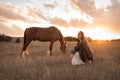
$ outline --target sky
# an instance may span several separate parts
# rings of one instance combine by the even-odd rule
[[[61,31],[64,36],[71,36],[76,37],[78,32],[81,31],[83,31],[86,37],[90,37],[93,39],[105,40],[108,39],[116,39],[120,38],[120,0],[59,0],[61,1],[57,0],[0,0],[0,33],[3,34],[14,36],[19,36],[23,37],[24,31],[26,28],[31,27],[43,27],[56,26]]]

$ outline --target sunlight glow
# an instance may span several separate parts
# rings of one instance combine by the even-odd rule
[[[58,27],[58,28],[62,33],[64,36],[69,36],[76,37],[77,34],[79,30],[78,28],[69,27],[71,28]]]
[[[13,27],[11,26],[14,25],[14,24],[19,26],[23,29],[25,29],[28,25],[28,24],[22,21],[17,20],[15,21],[11,21],[5,24],[8,25],[9,27]]]
[[[114,34],[109,32],[105,29],[100,27],[92,28],[84,29],[86,28],[82,29],[84,28],[75,28],[71,27],[69,28],[57,27],[60,29],[64,36],[68,36],[77,37],[77,35],[79,31],[83,31],[86,37],[90,37],[94,40],[107,40],[116,39],[120,38],[120,34]]]
[[[91,29],[90,28],[87,32],[86,30],[86,35],[89,36],[90,36],[94,39],[102,40],[109,39],[110,39],[111,35],[112,34],[106,31],[106,30],[99,27]]]

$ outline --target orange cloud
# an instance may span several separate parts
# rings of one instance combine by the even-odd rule
[[[27,8],[27,14],[24,14],[22,9],[18,8],[16,8],[16,7],[11,5],[5,4],[0,3],[0,17],[2,18],[1,21],[3,23],[10,22],[8,21],[14,20],[12,21],[16,20],[20,20],[27,23],[41,23],[37,20],[35,19],[38,18],[42,19],[47,20],[46,16],[45,18],[43,14],[41,14],[41,13],[38,9],[27,6],[24,8]]]
[[[52,9],[56,7],[54,4],[45,4],[43,5],[47,8],[51,8]]]
[[[69,27],[69,26],[68,22],[60,18],[56,17],[54,18],[53,18],[49,20],[51,24],[53,24],[64,27]]]
[[[12,27],[8,27],[7,25],[3,24],[0,23],[0,34],[4,34],[14,36],[23,36],[24,30],[20,28],[20,26],[13,24]]]
[[[82,20],[74,19],[70,19],[72,20],[68,23],[73,27],[88,27],[89,24],[86,22]]]
[[[16,13],[15,10],[17,9],[13,8],[15,7],[11,5],[7,5],[0,3],[0,17],[5,19],[12,20],[21,20],[27,22],[28,20],[26,16],[25,16],[20,13]]]
[[[62,5],[63,2],[59,3],[59,5],[56,5],[58,4],[54,2],[50,3],[48,0],[49,3],[46,3],[46,2],[39,4],[42,6],[35,8],[36,4],[35,3],[31,3],[32,5],[32,7],[28,5],[26,6],[24,6],[26,4],[23,4],[24,8],[26,9],[26,11],[22,11],[25,10],[20,7],[22,6],[17,7],[17,9],[15,5],[11,5],[0,3],[0,17],[1,17],[0,21],[5,24],[10,21],[10,20],[14,22],[16,20],[20,20],[24,22],[25,23],[31,24],[34,23],[42,23],[42,21],[48,23],[49,21],[50,25],[53,24],[64,27],[88,27],[93,25],[94,27],[97,26],[102,26],[111,29],[113,32],[120,33],[120,26],[119,28],[120,22],[120,3],[119,4],[118,0],[110,0],[112,4],[111,6],[106,7],[107,12],[103,9],[96,9],[95,3],[94,0],[73,0],[69,1],[64,1],[69,3],[65,4]],[[86,17],[87,16],[81,15],[84,14],[94,19],[90,20],[94,23],[93,24],[89,24],[89,21],[87,21]],[[79,14],[82,16],[77,17],[72,15],[76,15],[76,13],[72,13],[74,11],[78,12],[79,10],[81,14]],[[68,19],[64,20],[64,17],[61,17],[65,14],[68,14],[71,13]],[[63,12],[63,14],[62,16],[58,14],[59,15],[54,15],[58,13],[57,11]],[[59,10],[62,6],[63,8],[63,10]],[[74,5],[77,8],[76,10],[74,7]],[[48,11],[46,10],[51,9]],[[50,14],[46,14],[49,13],[50,11]],[[53,11],[53,15],[52,13]],[[77,15],[79,15],[78,13]],[[71,17],[72,16],[74,17]]]
[[[39,18],[37,17],[44,19],[44,20],[48,20],[43,14],[41,11],[36,8],[31,7],[27,5],[26,7],[28,11],[28,15],[34,17],[35,18]]]
[[[110,0],[112,4],[112,6],[108,6],[106,9],[108,10],[106,11],[102,9],[96,9],[96,7],[94,1],[90,0],[79,0],[75,1],[77,0],[72,0],[72,4],[75,4],[72,6],[78,7],[76,8],[80,8],[78,10],[82,11],[93,18],[93,25],[96,26],[102,26],[107,28],[113,32],[118,33],[120,33],[120,26],[119,28],[120,22],[120,6],[119,8],[120,4],[118,1],[119,0]]]

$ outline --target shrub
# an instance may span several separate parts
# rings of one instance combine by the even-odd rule
[[[92,38],[88,37],[87,36],[87,40],[90,42],[93,41]]]
[[[20,38],[17,38],[16,41],[16,43],[20,43]]]

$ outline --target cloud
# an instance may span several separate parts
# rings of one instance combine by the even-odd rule
[[[50,24],[53,24],[64,27],[73,27],[82,28],[80,27],[87,28],[89,25],[90,27],[90,24],[82,20],[76,19],[78,18],[72,19],[68,22],[67,21],[62,19],[63,18],[54,17],[56,18],[53,18],[49,20]]]
[[[110,24],[108,25],[113,26],[113,30],[114,29],[120,33],[120,3],[116,0],[111,0],[112,4],[112,5],[113,6],[109,7],[110,13],[108,17],[110,17],[110,21],[111,25]]]
[[[79,8],[80,12],[81,12],[81,11],[86,13],[87,14],[91,16],[93,15],[97,15],[96,12],[94,14],[93,12],[96,11],[95,4],[94,6],[94,1],[88,0],[76,0],[78,1],[74,0],[71,0],[71,1],[73,5],[74,6],[78,8]]]
[[[53,24],[64,27],[85,27],[85,28],[90,26],[90,27],[93,26],[94,27],[99,26],[107,28],[113,31],[113,32],[120,33],[120,26],[119,28],[120,22],[120,2],[119,4],[118,0],[110,0],[110,1],[112,5],[105,7],[105,9],[99,8],[101,9],[97,9],[95,3],[96,5],[95,0],[69,0],[71,1],[64,0],[60,1],[62,2],[52,1],[44,1],[40,3],[37,3],[41,1],[37,0],[37,2],[29,2],[31,3],[26,5],[27,2],[22,4],[21,2],[20,3],[22,6],[23,7],[19,6],[21,5],[17,6],[11,3],[11,5],[4,3],[6,4],[0,3],[0,21],[2,25],[4,23],[3,27],[4,26],[8,25],[6,23],[14,22],[13,23],[12,25],[15,26],[16,22],[15,24],[14,21],[19,20],[28,24],[37,23],[39,24],[43,22],[43,24],[49,22],[50,25]],[[91,20],[93,23],[91,26],[90,22]],[[17,2],[15,3],[19,3],[20,2],[15,1]],[[12,27],[15,28],[17,27]],[[106,12],[105,10],[106,8]],[[41,6],[38,6],[39,5]],[[93,19],[90,19],[91,18]]]
[[[0,3],[0,17],[8,20],[21,20],[27,22],[28,21],[27,18],[28,17],[26,17],[20,13],[14,12],[18,9],[14,8],[15,7],[11,5],[7,5]]]
[[[89,24],[86,22],[82,20],[74,19],[70,19],[72,20],[68,23],[73,27],[88,27]]]
[[[64,7],[61,5],[60,4],[63,4],[61,3],[59,4],[59,6],[57,4],[55,1],[51,3],[50,1],[49,3],[44,3],[40,5],[43,5],[44,7],[51,8],[51,9],[54,9],[55,7],[57,7],[57,10],[56,11],[51,11],[51,12],[55,12],[55,13],[50,13],[50,15],[48,14],[48,11],[46,11],[47,9],[45,9],[45,11],[44,10],[42,10],[39,8],[38,7],[36,8],[36,7],[33,7],[33,5],[30,5],[28,4],[25,6],[21,8],[24,8],[24,9],[20,9],[21,7],[17,7],[12,5],[8,5],[8,4],[2,4],[2,3],[0,3],[1,5],[0,5],[0,9],[1,11],[0,11],[0,17],[2,17],[2,20],[1,21],[5,23],[11,21],[11,20],[20,20],[26,23],[42,23],[42,22],[46,22],[46,23],[49,22],[50,24],[54,24],[59,26],[68,27],[72,26],[72,27],[81,27],[81,24],[82,26],[87,23],[81,20],[79,21],[79,19],[76,18],[71,19],[72,17],[71,17],[67,15],[68,13],[67,12],[70,12],[71,8],[68,8],[68,5],[69,5],[69,7],[71,6],[67,3],[67,4],[64,4]],[[51,15],[53,15],[54,14],[55,15],[57,12],[56,12],[59,9],[59,7],[61,7],[62,6],[64,8],[65,7],[66,10],[68,8],[68,11],[64,10],[61,11],[60,15],[56,15],[57,16],[51,17]],[[69,17],[69,19],[71,19],[71,20],[67,20],[66,18],[64,19],[63,15],[64,16],[65,13],[66,16]],[[76,12],[77,15],[79,14]],[[72,11],[75,11],[72,9]],[[72,14],[72,13],[69,13]],[[79,18],[80,18],[80,15]],[[67,7],[67,8],[66,8]],[[61,16],[62,15],[62,16]],[[76,16],[77,17],[77,16]]]
[[[0,21],[0,23],[6,23],[10,21],[4,18],[1,18]]]
[[[11,27],[7,25],[0,23],[0,34],[4,34],[12,36],[17,36],[22,37],[24,33],[24,30],[19,26],[15,24],[14,23]]]
[[[48,20],[39,9],[32,7],[31,7],[28,5],[26,5],[26,7],[28,11],[28,15],[34,17],[34,18],[38,18],[38,17],[45,20]]]
[[[53,4],[48,3],[50,4],[45,4],[43,5],[47,8],[49,8],[53,9],[57,6]]]
[[[75,4],[73,6],[77,7],[80,12],[83,11],[81,12],[85,13],[93,18],[93,25],[96,26],[101,26],[102,28],[102,26],[106,28],[107,28],[113,32],[118,33],[120,33],[120,26],[119,28],[120,22],[120,13],[119,15],[120,11],[120,6],[119,8],[120,5],[118,1],[116,0],[110,0],[112,4],[112,6],[110,6],[106,7],[106,9],[107,11],[103,10],[105,9],[96,9],[96,7],[94,1],[90,0],[79,0],[75,1],[77,0],[72,0],[72,4]]]
[[[57,17],[51,19],[48,21],[52,24],[53,24],[64,27],[69,27],[69,25],[67,21]]]
[[[40,12],[40,10],[36,8],[28,6],[28,5],[23,8],[26,8],[27,9],[25,13],[24,9],[20,9],[21,7],[16,8],[16,7],[12,5],[4,4],[0,3],[0,17],[1,17],[0,21],[4,23],[8,22],[12,20],[15,21],[16,20],[20,20],[27,23],[40,23],[40,21],[36,19],[38,19],[38,18],[42,20],[47,20],[47,18],[42,14],[44,13]],[[28,14],[25,14],[26,13]]]
[[[103,12],[101,13],[102,15],[96,18],[95,22],[94,23],[98,25],[102,25],[107,27],[105,28],[107,28],[113,32],[116,33],[120,33],[120,25],[119,27],[120,23],[120,13],[119,15],[120,11],[120,6],[119,8],[120,5],[117,0],[111,0],[112,6],[109,6],[107,9],[109,10],[107,12]]]

